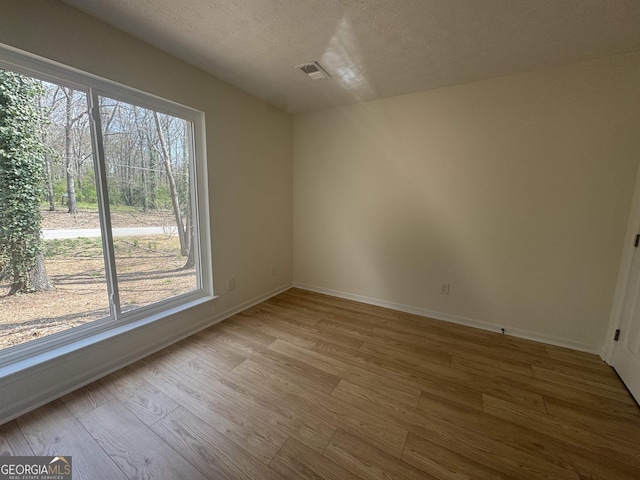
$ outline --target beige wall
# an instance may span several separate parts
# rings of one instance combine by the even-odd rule
[[[13,1],[1,0],[0,5],[0,42],[13,46],[204,111],[206,116],[208,159],[210,177],[211,215],[215,292],[222,297],[215,304],[216,311],[223,311],[292,281],[292,162],[291,158],[292,126],[291,116],[213,77],[67,6],[53,1]],[[236,291],[226,292],[226,280],[233,277],[236,281]],[[277,276],[271,276],[271,266],[277,266]]]
[[[365,104],[296,115],[294,119],[294,279],[295,283],[443,314],[443,318],[476,320],[502,326],[517,333],[597,352],[604,342],[640,153],[640,55],[629,55],[386,99]],[[439,294],[441,283],[451,283],[450,296]]]

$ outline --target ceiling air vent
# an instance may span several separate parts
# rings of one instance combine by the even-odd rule
[[[318,63],[314,61],[314,62],[304,64],[297,67],[312,79],[315,80],[329,78],[330,76]]]

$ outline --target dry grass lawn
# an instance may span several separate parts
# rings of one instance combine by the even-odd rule
[[[53,240],[45,241],[45,264],[47,272],[55,287],[55,291],[8,296],[9,284],[5,281],[0,283],[0,350],[106,317],[109,313],[107,289],[100,239],[91,239]],[[196,282],[194,269],[182,270],[186,259],[180,255],[178,238],[170,235],[116,238],[114,243],[122,309],[128,310],[193,290]],[[98,228],[99,224],[97,212],[82,212],[74,217],[64,212],[43,212],[43,229]],[[173,216],[169,213],[156,214],[129,213],[113,215],[113,227],[171,226]]]

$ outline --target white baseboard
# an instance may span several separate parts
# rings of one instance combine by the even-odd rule
[[[288,283],[227,310],[208,316],[204,306],[193,308],[194,314],[202,319],[187,323],[179,330],[175,330],[175,322],[169,317],[133,330],[124,335],[115,336],[70,355],[54,358],[48,361],[46,366],[40,365],[35,369],[2,379],[3,398],[0,402],[0,425],[1,425],[139,360],[195,333],[209,327],[286,290],[293,286]]]
[[[302,284],[294,282],[293,287],[377,306],[388,308],[402,312],[414,314],[434,319],[499,333],[504,326],[488,322],[452,314],[445,313],[422,308],[369,297],[310,285]],[[601,347],[585,344],[568,339],[526,330],[514,328],[506,328],[506,334],[516,337],[539,342],[594,354],[601,354]]]

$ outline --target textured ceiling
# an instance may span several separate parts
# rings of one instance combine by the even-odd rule
[[[290,112],[300,112],[462,83],[617,54],[640,51],[640,0],[62,0],[76,8],[237,86]],[[332,75],[330,79],[312,81],[294,66],[316,60]]]

